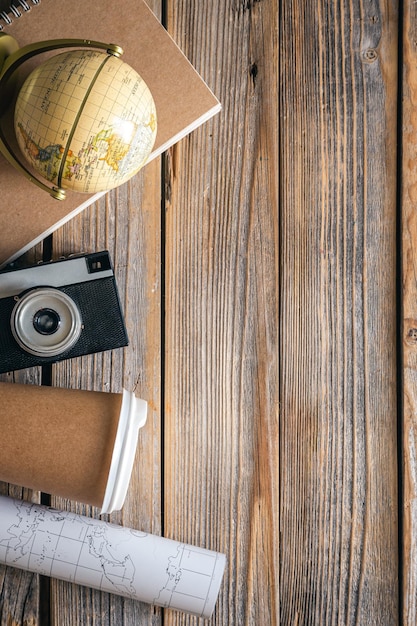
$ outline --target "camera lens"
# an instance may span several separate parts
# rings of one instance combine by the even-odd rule
[[[43,308],[36,312],[33,319],[33,325],[36,331],[43,335],[50,335],[56,333],[60,325],[61,320],[59,314],[55,311],[51,309],[47,308]]]
[[[23,350],[33,355],[41,357],[57,357],[69,351],[77,342],[83,329],[83,325],[80,312],[76,303],[68,294],[52,287],[38,287],[18,297],[10,319],[11,329],[14,338]]]

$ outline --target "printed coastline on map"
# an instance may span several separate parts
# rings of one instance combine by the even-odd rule
[[[139,531],[79,515],[75,513],[58,511],[41,505],[0,496],[0,562],[12,566],[160,606],[178,609],[204,617],[210,616],[214,608],[223,574],[225,563],[224,555]]]

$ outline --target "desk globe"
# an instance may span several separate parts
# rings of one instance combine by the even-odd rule
[[[117,57],[100,51],[90,50],[74,50],[61,53],[46,60],[29,75],[21,88],[16,102],[14,118],[16,138],[24,156],[39,174],[60,188],[89,193],[104,191],[118,186],[133,176],[145,163],[151,152],[155,140],[157,127],[155,104],[147,85],[134,69]]]

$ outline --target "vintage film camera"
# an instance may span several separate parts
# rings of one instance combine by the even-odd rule
[[[55,362],[74,357],[125,346],[128,340],[110,256],[107,250],[95,253],[70,257],[63,260],[49,262],[21,269],[7,269],[0,272],[0,373]]]

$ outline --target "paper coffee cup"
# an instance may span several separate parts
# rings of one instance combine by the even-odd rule
[[[0,446],[0,480],[69,499],[100,507],[102,513],[109,513],[122,508],[126,495],[134,461],[139,429],[146,423],[147,403],[126,390],[121,394],[6,383],[0,383],[0,430],[2,438]]]

